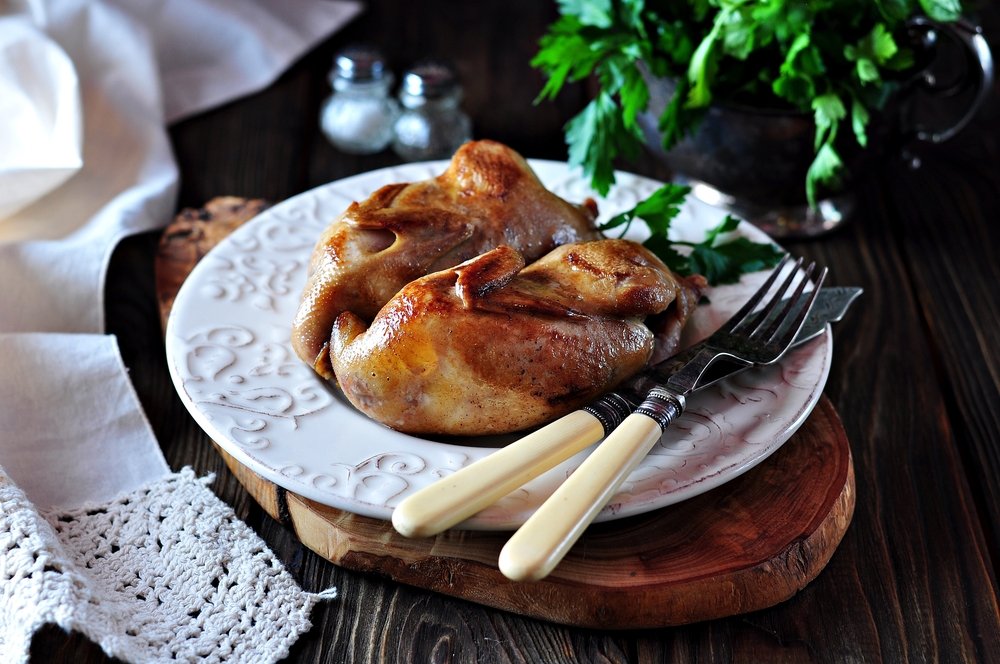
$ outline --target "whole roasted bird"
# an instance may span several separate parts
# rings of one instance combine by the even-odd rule
[[[412,433],[471,435],[508,432],[531,427],[580,407],[641,369],[655,352],[662,357],[674,353],[680,329],[697,302],[705,281],[698,276],[680,279],[644,246],[625,240],[601,240],[560,246],[526,268],[524,254],[506,244],[453,268],[442,270],[409,283],[386,304],[370,324],[349,310],[339,315],[333,327],[330,356],[341,390],[358,409],[393,428]]]
[[[334,321],[346,311],[358,318],[370,322],[385,303],[405,285],[424,275],[451,267],[502,245],[511,246],[530,263],[558,245],[600,237],[594,226],[596,206],[591,199],[578,207],[547,191],[522,157],[501,143],[489,141],[469,142],[458,150],[444,174],[422,182],[386,185],[363,202],[353,203],[323,234],[311,257],[309,278],[293,323],[291,343],[297,354],[325,378],[334,379],[329,356],[329,341]]]

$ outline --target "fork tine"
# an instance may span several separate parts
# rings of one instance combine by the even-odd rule
[[[804,305],[802,306],[793,322],[783,331],[781,337],[775,340],[772,336],[773,342],[784,349],[788,348],[794,340],[820,291],[828,271],[825,266],[821,271],[815,282],[814,289],[809,293],[808,298]],[[794,300],[800,299],[801,292],[797,292]],[[809,279],[805,278],[802,283],[804,284]]]
[[[786,303],[781,312],[775,316],[766,329],[760,330],[764,325],[765,321],[762,319],[758,330],[755,330],[751,337],[760,332],[761,336],[766,339],[766,343],[770,343],[776,336],[783,323],[788,319],[792,310],[799,302],[802,294],[816,266],[815,262],[811,262],[805,270],[803,277],[799,282],[795,292],[785,300]],[[798,270],[796,266],[796,273]]]
[[[756,339],[758,335],[765,326],[775,308],[780,304],[799,271],[803,261],[801,257],[796,260],[784,281],[761,311],[758,319],[755,328],[746,335],[748,339]],[[736,329],[742,327],[738,325]]]
[[[792,257],[788,254],[785,254],[767,279],[753,295],[724,325],[724,329],[731,332],[743,324],[760,301],[767,293],[788,261]]]
[[[785,293],[798,272],[803,258],[799,258],[792,264],[792,268],[788,275],[763,307],[757,313],[757,317],[754,321],[752,330],[747,330],[743,329],[745,324],[749,323],[749,318],[745,321],[741,321],[729,331],[733,333],[739,332],[746,338],[754,338],[757,333],[766,325],[773,310],[781,301]]]

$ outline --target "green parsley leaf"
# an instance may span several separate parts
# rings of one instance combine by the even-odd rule
[[[919,4],[928,17],[935,20],[945,22],[953,21],[958,19],[961,13],[961,3],[957,0],[920,0]]]
[[[637,32],[643,40],[648,40],[648,36],[646,32],[642,16],[645,9],[645,0],[621,0],[618,10],[618,15],[624,25]]]
[[[885,19],[892,21],[902,21],[909,17],[913,11],[914,0],[876,0],[876,4]]]
[[[566,126],[566,136],[569,147],[569,164],[581,167],[597,192],[606,195],[614,181],[613,159],[620,153],[618,142],[623,131],[621,110],[610,95],[602,91],[574,118]]]
[[[646,239],[643,243],[643,246],[650,250],[672,270],[677,273],[684,276],[692,274],[689,258],[681,253],[674,247],[678,246],[673,243],[664,235],[655,234]]]
[[[649,91],[645,81],[637,68],[633,65],[624,70],[620,91],[620,95],[623,111],[623,124],[626,129],[641,136],[641,129],[637,123],[637,116],[647,108],[649,100]]]
[[[735,8],[728,16],[722,27],[722,45],[725,53],[739,60],[746,60],[757,47],[758,35],[761,26],[753,20],[752,7],[747,6]]]
[[[900,48],[897,52],[891,59],[884,63],[884,67],[894,71],[903,71],[909,69],[914,66],[916,60],[915,55],[913,50],[908,48]]]
[[[898,50],[898,48],[893,37],[887,30],[885,24],[879,23],[873,29],[869,35],[863,40],[866,47],[870,46],[870,50],[874,60],[877,64],[882,65],[895,55]]]
[[[665,55],[671,62],[680,64],[689,62],[694,51],[695,46],[683,22],[678,21],[661,24],[657,28],[656,51]],[[657,75],[662,76],[666,72],[657,72]]]
[[[844,55],[847,60],[855,62],[855,72],[862,84],[877,82],[881,80],[880,67],[888,66],[899,51],[898,47],[894,38],[883,23],[877,23],[870,32],[858,41],[856,45],[849,45],[844,48]]]
[[[655,191],[648,197],[632,208],[613,217],[599,227],[603,231],[624,226],[619,236],[623,236],[630,228],[633,221],[638,218],[646,222],[653,234],[660,234],[666,237],[672,220],[679,214],[680,208],[690,190],[689,186],[667,183]]]
[[[714,246],[702,242],[694,247],[689,258],[690,263],[689,268],[692,273],[702,274],[711,285],[716,285],[737,282],[742,274],[761,270],[775,265],[783,254],[775,245],[755,243],[743,236]]]
[[[770,243],[755,243],[746,238],[725,239],[726,235],[737,229],[740,220],[728,214],[720,224],[708,230],[703,241],[697,244],[670,240],[669,233],[672,221],[679,213],[683,203],[690,190],[688,186],[668,183],[632,208],[615,216],[600,226],[601,231],[621,228],[620,237],[627,232],[635,220],[643,220],[651,234],[642,244],[654,253],[671,269],[681,275],[702,274],[711,285],[736,282],[741,274],[774,265],[782,254]],[[677,248],[689,248],[687,256]]]
[[[699,245],[693,248],[689,258],[689,269],[695,273],[702,274],[710,284],[715,285],[726,282],[726,278],[733,270],[733,266],[726,256],[711,248]]]
[[[536,99],[536,103],[544,99],[553,99],[563,87],[567,80],[579,80],[589,75],[603,55],[581,34],[582,24],[573,16],[565,16],[555,23],[540,41],[540,49],[530,63],[534,67],[541,69],[549,75],[546,83]]]
[[[852,101],[851,113],[852,129],[859,145],[863,147],[867,146],[867,135],[866,130],[869,120],[869,113],[863,104],[855,97]]]
[[[815,207],[818,201],[817,196],[818,185],[824,184],[830,186],[835,186],[839,179],[840,172],[843,167],[842,161],[836,151],[829,142],[820,147],[815,158],[807,171],[807,178],[806,183],[807,195],[810,205]]]
[[[687,100],[685,105],[690,108],[696,108],[708,106],[712,98],[710,87],[710,80],[714,74],[715,64],[713,59],[715,47],[723,24],[728,16],[728,12],[723,12],[718,15],[711,30],[699,44],[693,53],[687,73],[687,77],[690,84]]]
[[[857,58],[856,65],[856,72],[860,81],[864,83],[868,83],[880,81],[881,77],[877,65],[871,60],[865,57]]]
[[[738,228],[739,220],[728,214],[720,224],[708,231],[704,240],[699,243],[674,243],[692,248],[684,264],[674,270],[682,274],[698,273],[704,276],[710,285],[737,282],[741,274],[760,270],[775,265],[783,254],[776,246],[770,243],[756,243],[744,237],[738,237],[719,242],[721,238]]]
[[[704,243],[711,247],[715,243],[719,236],[736,230],[739,224],[739,219],[731,215],[727,215],[719,225],[708,231]]]
[[[831,144],[835,137],[839,121],[846,116],[846,110],[843,103],[835,93],[827,93],[814,99],[812,103],[816,128],[815,146],[818,150],[822,144]]]
[[[808,102],[815,97],[817,80],[825,73],[825,67],[818,49],[812,42],[810,33],[800,33],[793,41],[779,69],[781,76],[772,83],[772,88],[776,95],[798,105]]]
[[[577,17],[583,25],[589,25],[601,28],[609,28],[612,24],[612,0],[558,0],[561,13]]]

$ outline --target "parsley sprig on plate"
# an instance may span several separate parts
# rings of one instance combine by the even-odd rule
[[[668,267],[682,275],[702,274],[711,285],[736,282],[742,274],[775,265],[783,253],[771,243],[755,243],[744,237],[729,237],[737,228],[740,220],[727,215],[721,223],[707,232],[704,240],[696,243],[668,239],[671,223],[678,214],[690,188],[686,186],[668,183],[632,208],[613,217],[599,227],[603,232],[620,228],[620,236],[624,235],[636,219],[644,221],[652,235],[642,243],[664,261]]]

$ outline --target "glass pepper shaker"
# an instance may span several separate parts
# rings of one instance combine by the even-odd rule
[[[354,154],[372,154],[385,149],[392,139],[394,122],[398,114],[398,104],[389,94],[393,81],[393,77],[379,52],[369,47],[356,46],[345,50],[335,57],[330,79],[334,92],[322,105],[320,117],[321,129],[334,146],[343,151]]]
[[[412,67],[403,76],[399,97],[402,109],[394,128],[393,149],[402,158],[409,161],[449,158],[463,143],[471,138],[471,121],[460,107],[462,89],[455,74],[451,68],[441,62],[425,62]]]

